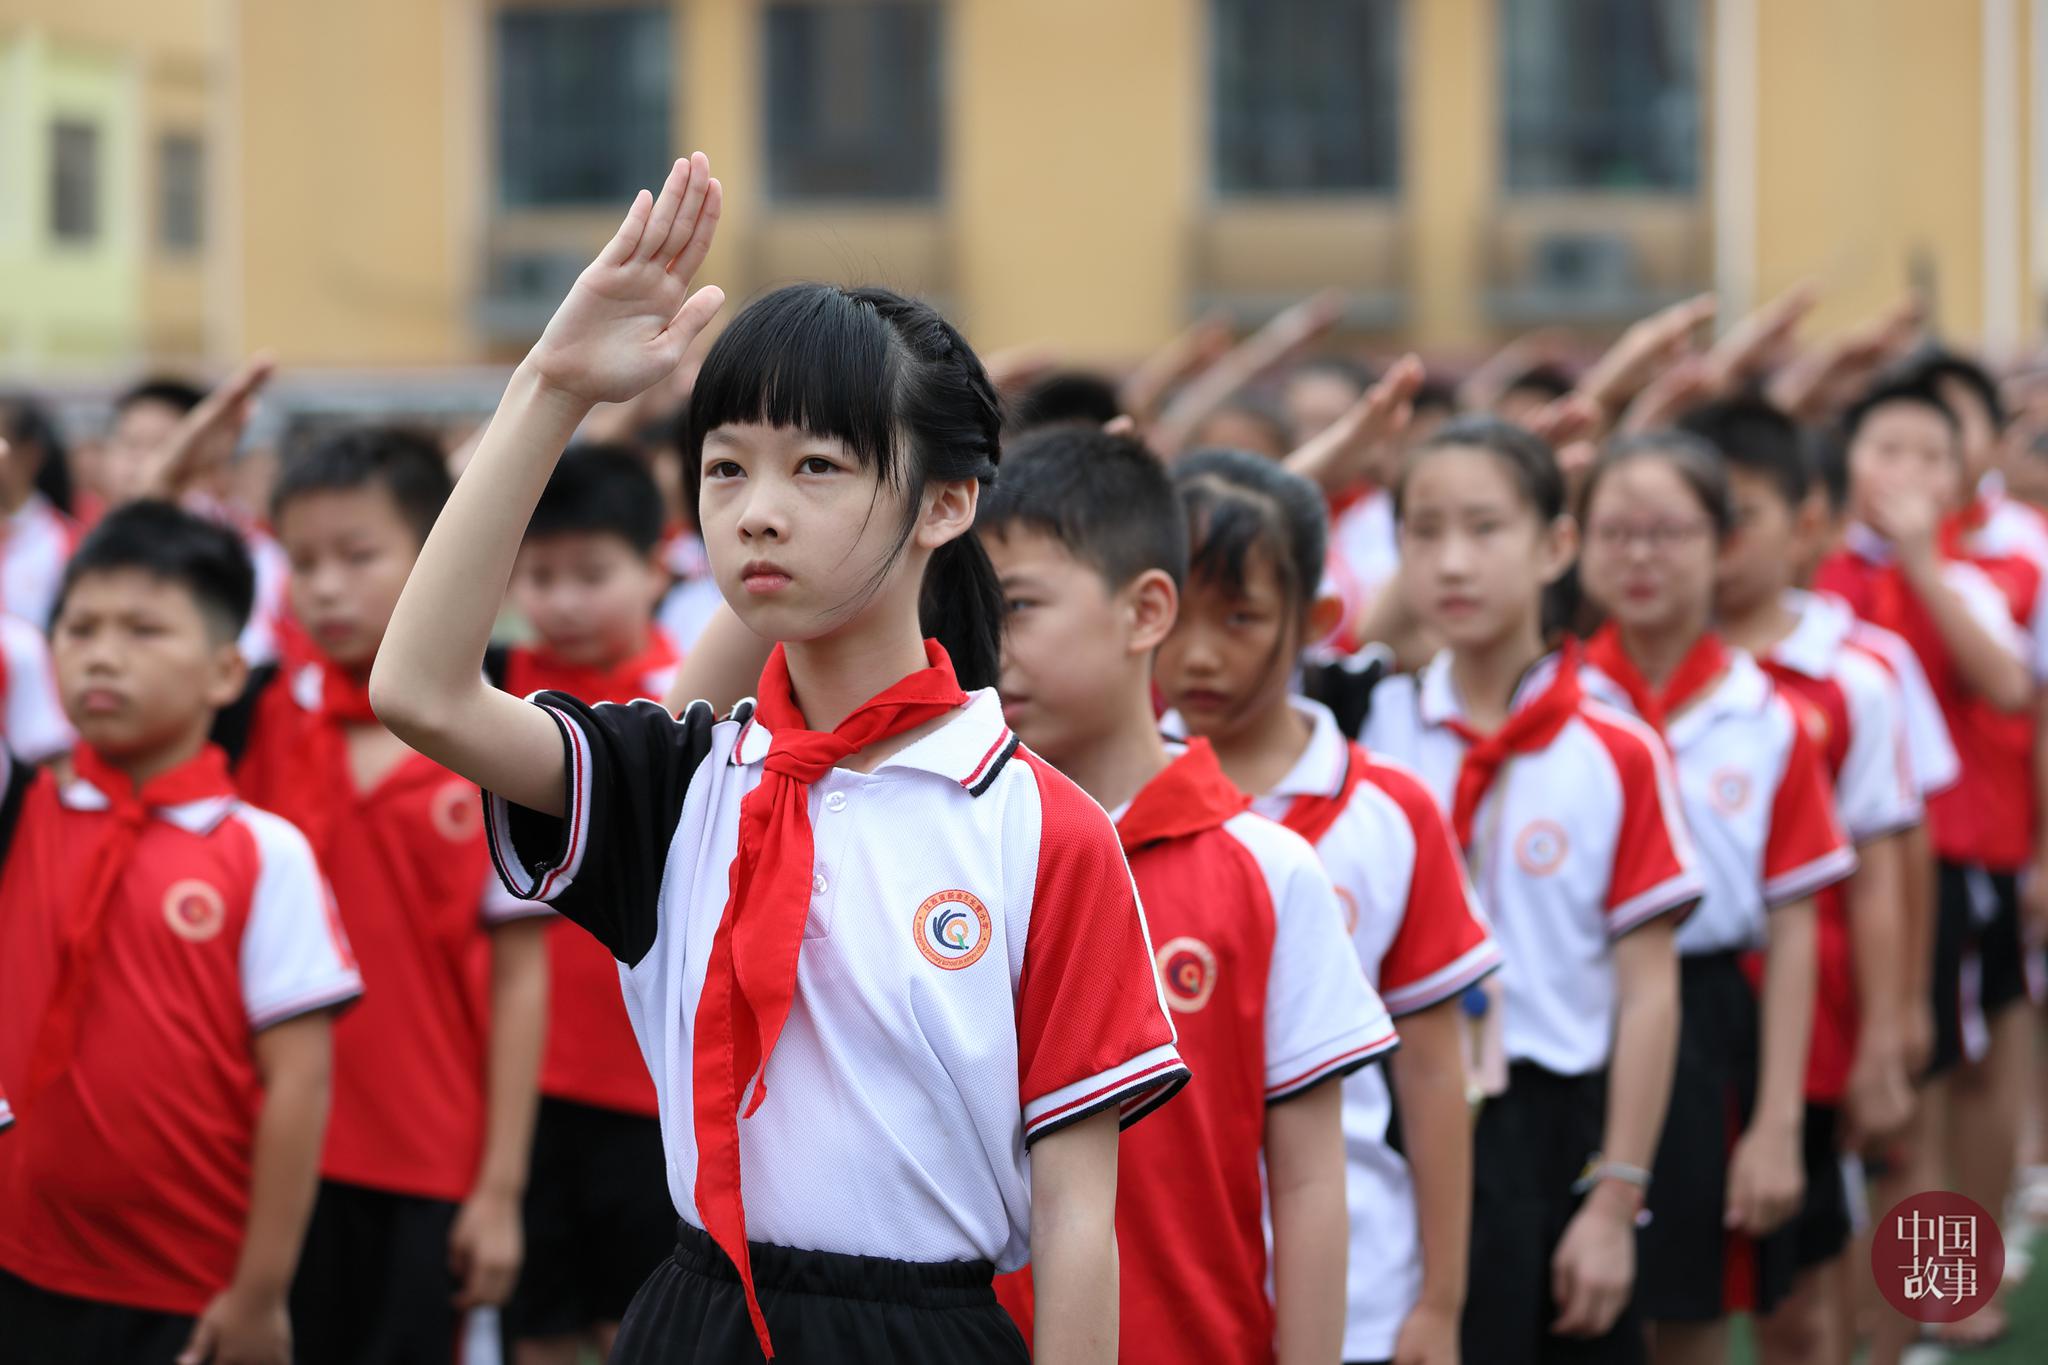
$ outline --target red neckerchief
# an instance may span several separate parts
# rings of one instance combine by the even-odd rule
[[[1148,844],[1199,834],[1218,827],[1250,806],[1251,798],[1234,786],[1224,773],[1208,740],[1198,737],[1187,740],[1187,748],[1141,788],[1115,826],[1127,857]]]
[[[653,629],[645,646],[637,653],[606,669],[567,662],[541,645],[514,655],[514,664],[508,671],[507,690],[521,696],[538,689],[526,683],[538,678],[540,687],[563,692],[589,703],[630,701],[647,695],[647,678],[656,672],[673,667],[678,661],[678,654],[664,631]]]
[[[320,671],[318,704],[308,711],[293,704],[294,732],[287,742],[268,742],[252,756],[263,770],[257,771],[245,760],[243,776],[254,801],[290,821],[304,833],[323,866],[328,858],[338,810],[356,785],[349,765],[348,728],[379,723],[370,705],[366,684],[317,654],[309,662]],[[273,685],[293,689],[302,664],[286,664]]]
[[[70,1066],[95,965],[106,940],[108,911],[152,810],[235,794],[224,752],[210,744],[189,760],[149,780],[140,788],[87,745],[79,744],[71,754],[75,775],[102,792],[109,803],[109,825],[90,856],[82,896],[63,908],[58,935],[59,963],[57,981],[32,1047],[23,1102],[29,1106]]]
[[[1622,688],[1640,719],[1662,734],[1671,715],[1702,694],[1724,674],[1729,665],[1729,652],[1720,637],[1711,631],[1702,634],[1676,667],[1662,689],[1653,689],[1623,647],[1617,629],[1610,621],[1587,642],[1585,660]]]
[[[1470,849],[1473,839],[1473,825],[1479,805],[1508,758],[1516,754],[1533,752],[1548,746],[1577,711],[1581,701],[1576,643],[1568,639],[1557,655],[1554,676],[1544,691],[1513,712],[1503,725],[1489,735],[1481,735],[1460,718],[1447,721],[1447,726],[1467,742],[1455,786],[1452,813],[1453,830],[1461,848]]]
[[[1938,533],[1938,551],[1942,558],[1952,560],[1968,559],[1973,556],[1968,541],[1987,524],[1993,507],[1988,499],[1980,496],[1975,498],[1963,509],[1950,515],[1943,520]]]
[[[1298,833],[1312,845],[1317,845],[1348,806],[1365,773],[1367,758],[1363,748],[1354,742],[1347,745],[1346,764],[1337,792],[1333,794],[1301,794],[1294,798],[1281,818],[1281,823]]]
[[[754,716],[772,737],[761,781],[741,802],[736,851],[731,866],[728,900],[713,939],[695,1020],[693,1046],[694,1132],[699,1154],[694,1196],[706,1231],[735,1264],[762,1355],[773,1358],[772,1342],[755,1291],[745,1230],[738,1123],[741,1098],[750,1080],[755,1086],[744,1116],[756,1112],[767,1094],[765,1069],[793,1001],[800,947],[812,892],[814,849],[807,788],[840,761],[870,746],[953,712],[967,701],[943,647],[926,640],[927,665],[859,706],[831,733],[808,730],[792,693],[784,648],[777,644],[763,672]]]

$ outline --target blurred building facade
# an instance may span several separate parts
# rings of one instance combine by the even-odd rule
[[[1820,326],[1875,312],[1913,283],[1931,293],[1944,329],[2006,345],[2040,332],[2048,271],[2047,140],[2048,0],[381,0],[10,1],[27,21],[0,24],[0,353],[47,362],[274,349],[289,363],[388,366],[485,363],[517,356],[640,186],[658,181],[671,153],[705,148],[728,187],[727,219],[707,274],[739,296],[793,277],[878,280],[933,296],[985,347],[1054,338],[1105,357],[1142,351],[1195,315],[1220,309],[1250,321],[1323,284],[1347,288],[1352,331],[1392,343],[1471,348],[1546,322],[1605,332],[1662,301],[1713,288],[1731,311],[1806,277],[1826,292]],[[58,231],[78,109],[100,125],[101,235],[88,254]],[[170,183],[188,167],[204,181],[197,246],[174,252]],[[6,192],[10,166],[49,202]]]

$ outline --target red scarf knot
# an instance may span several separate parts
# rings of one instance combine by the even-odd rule
[[[1455,786],[1452,811],[1452,828],[1461,848],[1471,849],[1477,810],[1507,760],[1514,755],[1538,751],[1548,746],[1577,711],[1582,697],[1578,674],[1577,643],[1568,640],[1555,657],[1553,677],[1543,691],[1512,712],[1505,723],[1491,734],[1481,735],[1460,718],[1447,721],[1448,727],[1467,742]]]
[[[1665,732],[1670,716],[1704,694],[1723,676],[1730,664],[1729,652],[1718,635],[1710,631],[1700,635],[1660,689],[1652,686],[1623,647],[1617,627],[1609,622],[1587,642],[1586,660],[1620,687],[1638,716],[1661,734]]]

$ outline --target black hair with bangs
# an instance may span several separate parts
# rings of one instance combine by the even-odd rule
[[[1313,484],[1274,462],[1242,450],[1208,450],[1191,455],[1176,464],[1174,476],[1188,524],[1189,576],[1242,595],[1252,554],[1258,551],[1272,565],[1287,603],[1304,616],[1316,600],[1324,571],[1328,536],[1327,510],[1321,493]]]
[[[977,532],[1001,537],[1016,527],[1044,533],[1098,572],[1113,593],[1149,570],[1164,571],[1178,589],[1185,581],[1188,559],[1185,518],[1168,471],[1152,453],[1132,438],[1105,433],[1099,426],[1071,425],[1041,429],[1020,438],[1010,449],[1002,480],[984,495],[978,508]]]
[[[894,561],[913,532],[919,490],[929,482],[994,481],[1000,456],[1002,406],[983,366],[959,333],[928,305],[883,288],[802,283],[772,291],[743,310],[710,348],[692,391],[683,450],[686,495],[696,517],[704,438],[722,425],[750,423],[793,428],[842,442],[863,467],[876,470],[879,486],[907,493]],[[922,628],[947,650],[963,688],[993,687],[999,667],[1003,613],[998,578],[979,541],[970,531],[937,549],[928,565],[920,603]]]

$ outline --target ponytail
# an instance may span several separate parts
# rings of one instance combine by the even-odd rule
[[[935,550],[927,566],[920,601],[920,625],[925,635],[935,639],[946,649],[962,688],[970,691],[995,686],[999,672],[1004,600],[997,574],[977,534],[971,530]]]

